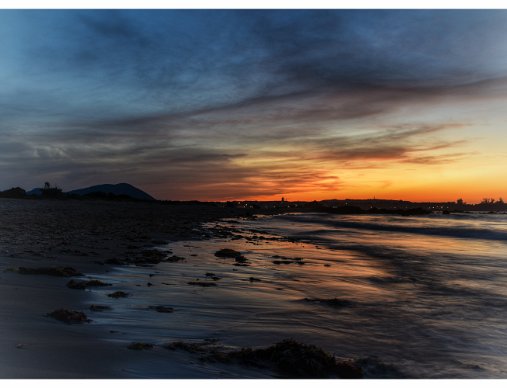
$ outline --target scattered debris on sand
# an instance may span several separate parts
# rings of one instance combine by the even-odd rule
[[[131,350],[148,350],[153,349],[154,345],[152,344],[140,342],[135,342],[128,345],[127,348]]]
[[[180,350],[195,354],[199,354],[201,361],[229,363],[236,363],[248,366],[272,370],[278,377],[289,378],[342,378],[347,379],[370,378],[399,378],[406,377],[393,366],[384,363],[375,357],[355,359],[339,359],[315,346],[303,344],[291,339],[287,339],[266,348],[244,348],[237,350],[218,345],[216,340],[207,340],[199,342],[188,342],[178,341],[165,345],[166,350]]]
[[[191,281],[186,283],[189,285],[204,287],[214,287],[218,285],[214,282],[202,281],[196,280],[198,281]]]
[[[329,299],[318,299],[304,298],[303,300],[306,302],[317,303],[329,306],[329,307],[338,308],[352,307],[356,305],[356,303],[352,301],[344,299],[333,298]]]
[[[206,272],[205,276],[206,278],[210,278],[215,281],[217,281],[221,279],[221,277],[220,277],[215,274],[210,272]]]
[[[103,305],[92,304],[89,309],[92,311],[99,312],[105,311],[112,310],[111,306]]]
[[[171,350],[182,350],[191,353],[206,353],[211,351],[215,351],[224,347],[214,345],[219,341],[215,339],[206,339],[203,341],[197,342],[193,342],[175,341],[164,345],[165,348]]]
[[[75,324],[91,322],[83,312],[63,309],[59,309],[47,314],[49,316],[57,320],[64,322],[68,324]]]
[[[290,378],[359,378],[368,377],[373,378],[400,377],[399,373],[394,367],[384,364],[377,359],[373,358],[354,360],[340,360],[313,345],[308,345],[289,339],[265,348],[243,348],[239,350],[233,350],[209,341],[197,342],[187,342],[177,341],[169,344],[164,347],[171,350],[182,350],[190,353],[199,354],[202,361],[227,363],[236,363],[253,367],[269,369],[276,373],[279,377]]]
[[[141,251],[139,255],[130,260],[134,264],[139,266],[159,264],[160,262],[165,261],[168,257],[169,252],[165,252],[155,249],[147,249],[142,251]]]
[[[83,274],[71,267],[43,267],[37,268],[19,267],[16,272],[20,274],[35,275],[42,275],[62,277],[67,277],[80,276]]]
[[[183,257],[178,256],[174,255],[170,257],[163,261],[168,262],[175,262],[183,261],[187,260]]]
[[[116,298],[115,299],[128,297],[131,294],[121,291],[117,291],[106,295],[109,297],[114,298]]]
[[[215,252],[215,256],[217,257],[226,258],[237,258],[242,257],[242,254],[239,252],[232,249],[225,248]]]
[[[81,280],[83,281],[71,279],[67,284],[67,287],[73,289],[83,289],[95,287],[102,287],[111,286],[111,284],[110,283],[106,283],[99,280],[94,279],[90,280]]]
[[[157,305],[159,306],[149,306],[149,310],[150,309],[154,310],[160,313],[172,313],[174,312],[174,308],[167,306],[161,305]]]
[[[114,265],[124,265],[128,263],[124,260],[122,260],[115,258],[111,258],[113,259],[107,259],[105,262],[105,264]]]
[[[274,260],[272,263],[276,265],[282,265],[282,264],[284,265],[293,264],[293,261],[289,260]]]
[[[225,248],[215,252],[215,256],[217,257],[224,258],[231,258],[235,259],[235,263],[232,265],[239,266],[249,266],[249,262],[248,262],[247,258],[242,255],[241,252],[233,250],[234,249]]]
[[[303,259],[298,257],[294,258],[291,258],[283,256],[277,255],[275,255],[271,257],[278,260],[273,260],[272,263],[276,265],[288,265],[293,264],[304,265],[305,263]]]

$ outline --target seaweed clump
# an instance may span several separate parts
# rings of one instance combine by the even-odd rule
[[[106,283],[96,279],[90,280],[77,281],[73,279],[72,279],[67,283],[67,287],[73,289],[84,289],[94,287],[100,287],[111,286],[111,284],[110,283]]]
[[[362,378],[361,369],[351,361],[337,362],[335,358],[321,349],[313,345],[307,345],[288,339],[280,342],[267,348],[256,349],[244,348],[238,351],[233,351],[225,354],[225,361],[237,361],[243,364],[261,367],[267,367],[279,373],[282,377],[291,378],[323,378],[330,377],[353,378]]]
[[[47,314],[49,316],[57,320],[64,322],[68,324],[75,324],[91,322],[91,320],[87,318],[86,314],[82,312],[71,310],[59,309]]]
[[[271,262],[276,265],[288,265],[293,264],[304,265],[305,263],[303,259],[298,257],[294,258],[291,258],[283,256],[277,255],[272,256],[272,258],[278,259]]]
[[[291,339],[287,339],[266,348],[254,349],[250,348],[228,351],[209,342],[189,343],[178,341],[165,346],[172,350],[181,350],[189,352],[202,354],[201,359],[205,361],[228,363],[238,363],[243,365],[272,370],[281,377],[288,378],[363,378],[361,367],[356,361],[337,361],[335,357],[315,346],[300,343]]]
[[[168,254],[159,250],[155,249],[149,249],[141,252],[140,256],[139,256],[132,260],[134,264],[140,266],[149,266],[157,264],[167,259]]]
[[[93,304],[89,307],[91,311],[100,312],[107,311],[112,309],[111,307],[106,305],[101,305]]]
[[[213,282],[201,281],[190,281],[186,283],[188,284],[188,285],[204,287],[216,287],[217,285],[217,284]]]
[[[19,267],[17,271],[19,274],[36,275],[42,275],[62,277],[67,277],[80,276],[83,274],[71,267],[43,267],[39,268]]]
[[[241,254],[241,252],[233,250],[234,249],[225,248],[215,252],[215,256],[217,257],[224,258],[231,258],[235,260],[235,263],[232,265],[239,266],[249,266],[249,264],[247,258]]]
[[[108,294],[107,296],[115,299],[128,297],[129,295],[128,293],[121,291],[116,291],[116,292]]]
[[[241,256],[243,255],[239,252],[232,249],[226,248],[225,248],[215,252],[215,256],[217,257],[226,258],[233,258],[235,259],[243,257]]]
[[[160,313],[170,313],[174,312],[174,308],[167,306],[162,305],[158,305],[156,306],[149,306],[149,310],[150,309],[154,310]]]
[[[153,348],[155,346],[152,344],[140,342],[135,342],[128,345],[127,348],[131,350],[149,350]]]
[[[354,302],[349,300],[336,298],[328,299],[318,299],[305,298],[304,301],[307,302],[323,304],[333,308],[343,308],[356,306]]]
[[[206,342],[191,342],[177,341],[172,342],[164,346],[166,349],[173,350],[182,350],[191,353],[205,353],[210,350],[209,347],[210,343]],[[214,353],[217,351],[214,348],[212,351]]]
[[[170,257],[169,257],[164,261],[169,262],[175,262],[183,261],[187,260],[183,257],[177,256],[178,255],[174,255]]]

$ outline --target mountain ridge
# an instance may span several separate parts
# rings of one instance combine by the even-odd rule
[[[150,195],[142,190],[128,183],[124,183],[110,184],[101,184],[73,190],[66,192],[66,194],[73,195],[83,196],[96,194],[100,194],[120,196],[127,196],[131,198],[140,200],[149,201],[153,201],[156,199]]]

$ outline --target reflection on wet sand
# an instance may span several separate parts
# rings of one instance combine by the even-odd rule
[[[395,366],[406,375],[416,377],[502,377],[507,366],[504,339],[507,302],[503,285],[507,270],[501,258],[505,242],[444,236],[433,233],[414,235],[414,223],[419,231],[443,223],[448,230],[453,227],[452,220],[375,216],[346,220],[351,224],[340,228],[328,226],[331,217],[323,215],[321,224],[316,228],[320,215],[294,215],[245,220],[240,223],[224,221],[207,225],[212,235],[215,230],[218,236],[210,240],[180,242],[159,247],[164,252],[185,259],[172,262],[162,262],[155,267],[122,266],[105,278],[117,288],[131,293],[131,297],[114,301],[113,310],[94,315],[95,323],[111,326],[119,333],[114,341],[146,341],[157,344],[173,341],[195,341],[211,338],[227,346],[240,347],[267,346],[287,338],[316,345],[340,357],[376,357]],[[408,225],[408,233],[357,227],[359,222],[381,224]],[[95,289],[91,294],[96,304],[104,303],[106,291]],[[171,314],[160,314],[148,306],[161,305],[173,309]],[[228,249],[238,255],[215,255],[220,249]],[[458,220],[456,229],[463,228],[464,220]],[[473,220],[474,228],[479,228],[477,220]]]

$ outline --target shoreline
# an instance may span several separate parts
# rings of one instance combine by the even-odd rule
[[[169,242],[210,238],[202,234],[201,224],[222,219],[249,216],[251,211],[203,206],[158,206],[153,204],[68,201],[30,201],[1,199],[0,204],[0,216],[3,222],[3,232],[0,238],[0,290],[2,297],[0,301],[0,377],[5,378],[131,378],[142,377],[126,368],[132,361],[160,364],[162,371],[158,376],[164,378],[199,378],[194,369],[185,372],[184,362],[178,363],[178,358],[166,351],[162,354],[132,351],[123,346],[113,346],[110,341],[111,333],[102,324],[100,328],[92,323],[66,324],[45,315],[60,308],[81,311],[93,320],[94,313],[90,311],[90,295],[87,291],[69,289],[65,284],[73,278],[22,274],[11,271],[20,267],[34,268],[49,267],[71,267],[91,278],[101,277],[114,270],[116,266],[104,263],[108,260],[123,259],[143,250],[148,250]],[[204,372],[200,378],[210,377]]]
[[[440,265],[433,257],[453,257],[454,251],[436,250],[439,239],[456,237],[433,233],[452,219],[448,217],[399,219],[404,228],[393,228],[392,219],[387,218],[383,241],[369,240],[372,228],[378,230],[377,218],[370,219],[371,224],[344,222],[327,224],[334,216],[308,214],[298,218],[305,224],[292,224],[291,215],[272,220],[272,213],[255,217],[239,211],[203,206],[164,207],[132,204],[37,201],[29,207],[24,202],[0,201],[1,232],[0,237],[0,377],[9,378],[284,378],[263,360],[262,367],[255,367],[259,357],[286,348],[296,354],[315,353],[307,344],[334,356],[336,361],[366,366],[365,378],[450,377],[449,365],[471,365],[472,369],[460,369],[460,376],[485,376],[488,370],[480,353],[477,359],[456,359],[439,345],[424,318],[405,303],[395,303],[404,295],[414,303],[425,305],[429,312],[442,309],[432,305],[434,284],[438,279],[430,268],[420,264]],[[391,328],[392,313],[398,317],[405,337],[422,346],[416,351],[404,345],[402,353],[385,345],[397,334]],[[84,323],[67,324],[46,315],[60,308],[87,314],[76,318]],[[432,369],[424,366],[430,351],[436,351],[443,363]],[[482,294],[467,290],[471,303],[480,300]],[[430,252],[412,252],[414,240]],[[430,229],[415,228],[407,223],[427,222]],[[319,234],[311,234],[315,228],[308,218],[317,217]],[[402,253],[404,243],[410,242],[406,254]],[[478,249],[487,242],[479,242],[471,249]],[[404,233],[410,237],[397,238],[395,233]],[[456,340],[464,340],[458,329]]]

